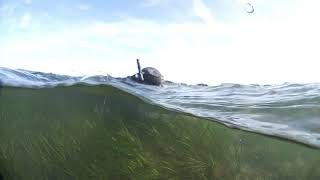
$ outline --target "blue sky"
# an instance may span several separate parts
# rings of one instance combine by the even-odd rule
[[[166,79],[180,82],[195,83],[203,82],[211,84],[228,83],[250,83],[271,84],[287,82],[317,82],[319,75],[317,68],[320,55],[317,48],[320,39],[318,18],[320,14],[317,9],[320,3],[314,0],[253,0],[249,1],[245,0],[119,0],[115,1],[83,0],[0,0],[0,66],[74,75],[107,74],[114,76],[127,76],[136,72],[135,58],[140,58],[143,66],[153,66],[158,68],[164,75]],[[249,2],[255,7],[255,13],[249,14],[244,11],[244,5]]]

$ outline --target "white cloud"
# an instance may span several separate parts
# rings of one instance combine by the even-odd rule
[[[30,27],[32,19],[32,17],[30,13],[25,13],[20,19],[19,27],[22,29],[28,29],[26,28]]]
[[[140,4],[141,6],[146,7],[153,7],[158,6],[158,5],[167,3],[173,0],[143,0]]]
[[[24,3],[29,5],[30,4],[32,3],[32,0],[24,0]]]
[[[158,5],[164,0],[145,0],[141,2],[141,6],[146,7],[153,7]]]
[[[87,28],[70,29],[50,34],[35,35],[25,39],[18,39],[6,50],[8,54],[18,54],[25,58],[29,57],[28,64],[38,64],[40,70],[45,70],[62,73],[78,72],[87,73],[93,73],[98,70],[103,71],[115,76],[126,76],[135,72],[134,58],[141,58],[143,66],[154,66],[160,69],[167,79],[192,83],[203,82],[213,84],[226,82],[243,83],[276,83],[305,80],[312,81],[316,80],[317,74],[316,68],[318,55],[315,50],[308,47],[317,47],[313,44],[305,45],[311,42],[303,38],[295,38],[296,32],[302,29],[297,29],[288,34],[287,29],[272,29],[266,24],[255,24],[253,28],[245,24],[223,24],[220,31],[215,31],[209,26],[205,24],[170,24],[165,26],[147,21],[131,20],[115,23],[99,23]],[[74,64],[73,66],[61,68],[54,67],[57,60],[49,60],[45,63],[37,63],[48,57],[55,57],[65,64]],[[309,79],[303,78],[303,74],[297,74],[303,68],[310,70],[304,73]],[[130,50],[134,48],[147,50],[143,54]],[[230,41],[216,42],[216,40],[232,38]],[[70,51],[74,49],[81,49],[74,55]],[[40,52],[44,54],[40,56],[36,55]],[[293,38],[296,43],[291,43]],[[90,39],[99,39],[98,41]]]
[[[85,4],[78,4],[77,3],[76,8],[80,10],[85,11],[89,10],[91,7],[89,5]]]
[[[214,23],[214,21],[210,8],[207,7],[202,0],[194,0],[194,2],[193,6],[195,15],[201,18],[205,23],[210,24]]]
[[[161,0],[145,0],[141,2],[141,5],[144,7],[152,7],[156,6],[161,3]]]

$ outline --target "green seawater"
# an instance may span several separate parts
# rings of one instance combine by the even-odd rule
[[[93,86],[75,85],[77,86],[35,89],[4,87],[0,88],[0,179],[9,180],[76,180],[101,179],[120,180],[132,179],[136,180],[151,179],[197,179],[239,180],[252,179],[257,180],[274,179],[303,180],[320,179],[320,150],[311,148],[292,142],[226,127],[214,122],[171,111],[146,103],[137,97],[110,86]]]

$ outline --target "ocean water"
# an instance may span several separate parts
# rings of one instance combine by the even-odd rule
[[[222,84],[218,86],[207,86],[187,85],[172,83],[168,83],[161,87],[151,86],[139,84],[128,78],[114,78],[110,76],[102,76],[74,77],[21,70],[16,70],[0,68],[0,80],[3,86],[34,88],[47,88],[61,86],[71,86],[76,84],[97,85],[109,85],[116,87],[140,98],[149,103],[155,104],[174,111],[188,113],[200,117],[207,118],[231,127],[283,138],[299,142],[314,147],[320,147],[320,84],[293,84],[287,83],[280,85],[251,85],[229,84]]]
[[[319,84],[286,84],[274,86],[223,84],[219,86],[197,86],[168,83],[161,87],[142,85],[134,82],[127,78],[115,78],[107,76],[74,77],[29,71],[0,68],[0,179],[203,179],[320,179],[319,124]]]

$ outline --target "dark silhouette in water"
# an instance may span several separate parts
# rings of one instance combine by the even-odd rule
[[[199,84],[196,85],[198,86],[209,86],[207,84],[201,83]]]
[[[160,86],[163,84],[163,77],[159,71],[156,68],[150,67],[143,68],[141,71],[141,67],[140,64],[139,59],[137,59],[138,73],[132,76],[131,75],[131,80],[132,79],[137,82],[149,85],[153,85]]]

